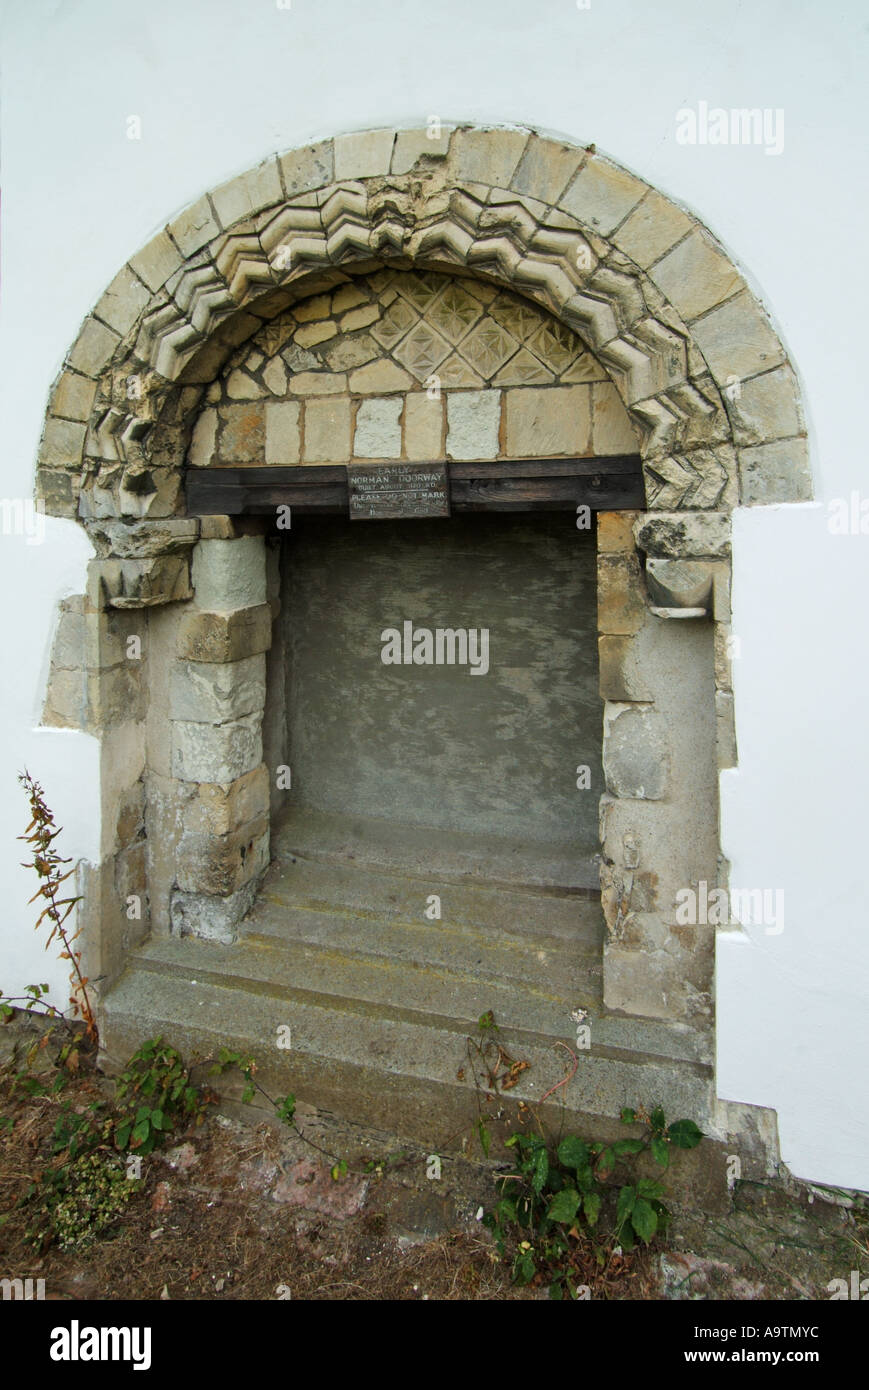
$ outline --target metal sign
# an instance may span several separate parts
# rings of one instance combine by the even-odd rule
[[[446,466],[444,462],[423,463],[349,464],[347,468],[349,488],[349,513],[351,519],[390,519],[444,517],[450,516],[449,493]]]

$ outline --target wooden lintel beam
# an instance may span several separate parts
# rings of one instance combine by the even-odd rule
[[[566,510],[585,503],[593,510],[646,509],[641,462],[638,454],[595,458],[452,462],[447,465],[450,488],[450,504],[453,511],[515,511]],[[288,505],[301,514],[349,514],[348,472],[343,465],[296,465],[288,466],[218,467],[186,470],[188,514],[262,515],[275,512],[280,505]]]

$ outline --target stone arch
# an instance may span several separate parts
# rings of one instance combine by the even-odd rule
[[[203,196],[159,233],[119,272],[85,322],[51,394],[39,458],[38,492],[51,514],[134,521],[183,515],[181,460],[187,422],[208,383],[233,349],[296,299],[385,265],[437,269],[487,278],[531,299],[572,328],[606,367],[640,431],[649,511],[728,513],[734,506],[807,500],[811,490],[804,425],[795,376],[770,321],[736,267],[702,224],[631,173],[594,152],[520,130],[462,127],[441,132],[380,130],[349,134],[269,160]]]

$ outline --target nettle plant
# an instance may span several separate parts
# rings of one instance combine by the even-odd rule
[[[574,1135],[565,1136],[555,1148],[540,1134],[514,1133],[506,1142],[516,1153],[515,1170],[497,1178],[502,1195],[494,1211],[484,1217],[502,1257],[507,1258],[508,1241],[514,1249],[512,1276],[515,1284],[548,1283],[550,1298],[578,1298],[589,1263],[602,1270],[614,1254],[633,1250],[638,1241],[646,1246],[668,1225],[669,1213],[663,1201],[665,1190],[659,1179],[643,1177],[620,1183],[610,1181],[618,1170],[647,1152],[663,1172],[669,1165],[672,1149],[694,1149],[703,1135],[693,1120],[681,1119],[668,1125],[661,1107],[650,1110],[624,1108],[620,1118],[625,1125],[646,1124],[644,1137],[619,1139],[612,1143],[587,1142]],[[612,1220],[605,1233],[600,1229],[603,1212]]]
[[[203,1096],[192,1081],[191,1072],[175,1049],[158,1037],[145,1042],[130,1060],[116,1082],[115,1095],[116,1120],[113,1139],[117,1148],[145,1156],[151,1153],[168,1133],[191,1123],[203,1123],[208,1096]]]

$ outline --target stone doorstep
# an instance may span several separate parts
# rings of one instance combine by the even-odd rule
[[[245,970],[238,948],[178,939],[152,943],[139,952],[102,1004],[101,1033],[107,1069],[117,1070],[145,1038],[161,1033],[187,1057],[212,1053],[223,1045],[256,1056],[260,1083],[274,1096],[292,1091],[300,1101],[329,1109],[349,1122],[389,1130],[434,1152],[460,1152],[462,1138],[472,1134],[478,1110],[469,1076],[458,1080],[459,1069],[468,1070],[466,1038],[476,1033],[475,1011],[491,1006],[492,989],[482,981],[470,1007],[462,1000],[450,1015],[425,1009],[423,994],[409,1007],[398,1007],[396,981],[387,982],[392,1001],[366,999],[363,977],[335,976],[327,990],[321,973],[312,990],[301,968],[294,969],[291,983],[267,983],[275,972],[274,960],[266,960],[256,980]],[[566,1113],[556,1100],[546,1100],[538,1110],[549,1131],[569,1130],[588,1137],[625,1137],[631,1132],[617,1122],[621,1106],[663,1103],[670,1118],[692,1117],[708,1132],[714,1104],[711,1066],[662,1054],[660,1043],[672,1031],[644,1020],[616,1019],[609,1019],[611,1041],[579,1056],[577,1073],[559,1093],[566,1100]],[[504,1027],[500,1040],[513,1058],[531,1062],[514,1091],[498,1096],[500,1141],[517,1119],[519,1101],[533,1104],[564,1076],[565,1055],[556,1044],[571,1037]],[[726,1208],[725,1145],[710,1140],[695,1151],[681,1155],[672,1185],[676,1199],[715,1212]],[[292,1027],[292,1049],[282,1052],[275,1043],[281,1023]],[[630,1049],[631,1039],[658,1047],[656,1054]],[[267,949],[260,941],[247,949],[258,953]],[[445,998],[442,981],[438,1009]]]
[[[388,944],[378,945],[376,923],[356,942],[333,945],[334,914],[313,912],[311,923],[291,926],[293,940],[246,934],[232,944],[203,950],[201,940],[151,940],[137,961],[137,969],[174,976],[191,968],[198,982],[231,988],[241,981],[244,987],[278,1001],[291,1011],[300,1006],[332,1008],[336,1001],[351,1010],[381,1016],[385,1024],[429,1020],[455,1020],[473,1030],[480,1015],[490,1007],[503,1031],[571,1040],[575,1030],[570,1008],[582,1007],[596,1018],[600,1015],[600,956],[587,948],[569,962],[565,951],[545,964],[529,963],[528,979],[519,978],[520,963],[494,953],[480,964],[481,947],[456,934],[452,945],[422,967],[418,962],[421,945],[415,937],[397,946],[406,933],[399,927],[392,930]],[[563,987],[556,993],[550,980],[554,974]],[[326,941],[314,939],[318,929]],[[304,930],[306,940],[295,939]]]
[[[273,832],[272,844],[276,857],[254,910],[244,925],[244,935],[273,936],[286,941],[291,922],[294,939],[364,949],[396,960],[409,948],[413,958],[434,964],[455,950],[458,941],[491,969],[494,958],[515,956],[522,972],[535,970],[535,959],[545,964],[571,952],[588,950],[600,953],[605,928],[598,894],[593,899],[581,891],[533,891],[528,888],[444,877],[437,885],[449,928],[433,932],[431,923],[420,918],[420,909],[438,874],[427,877],[317,858],[287,852],[281,830]],[[322,929],[313,920],[316,914],[328,922]]]

